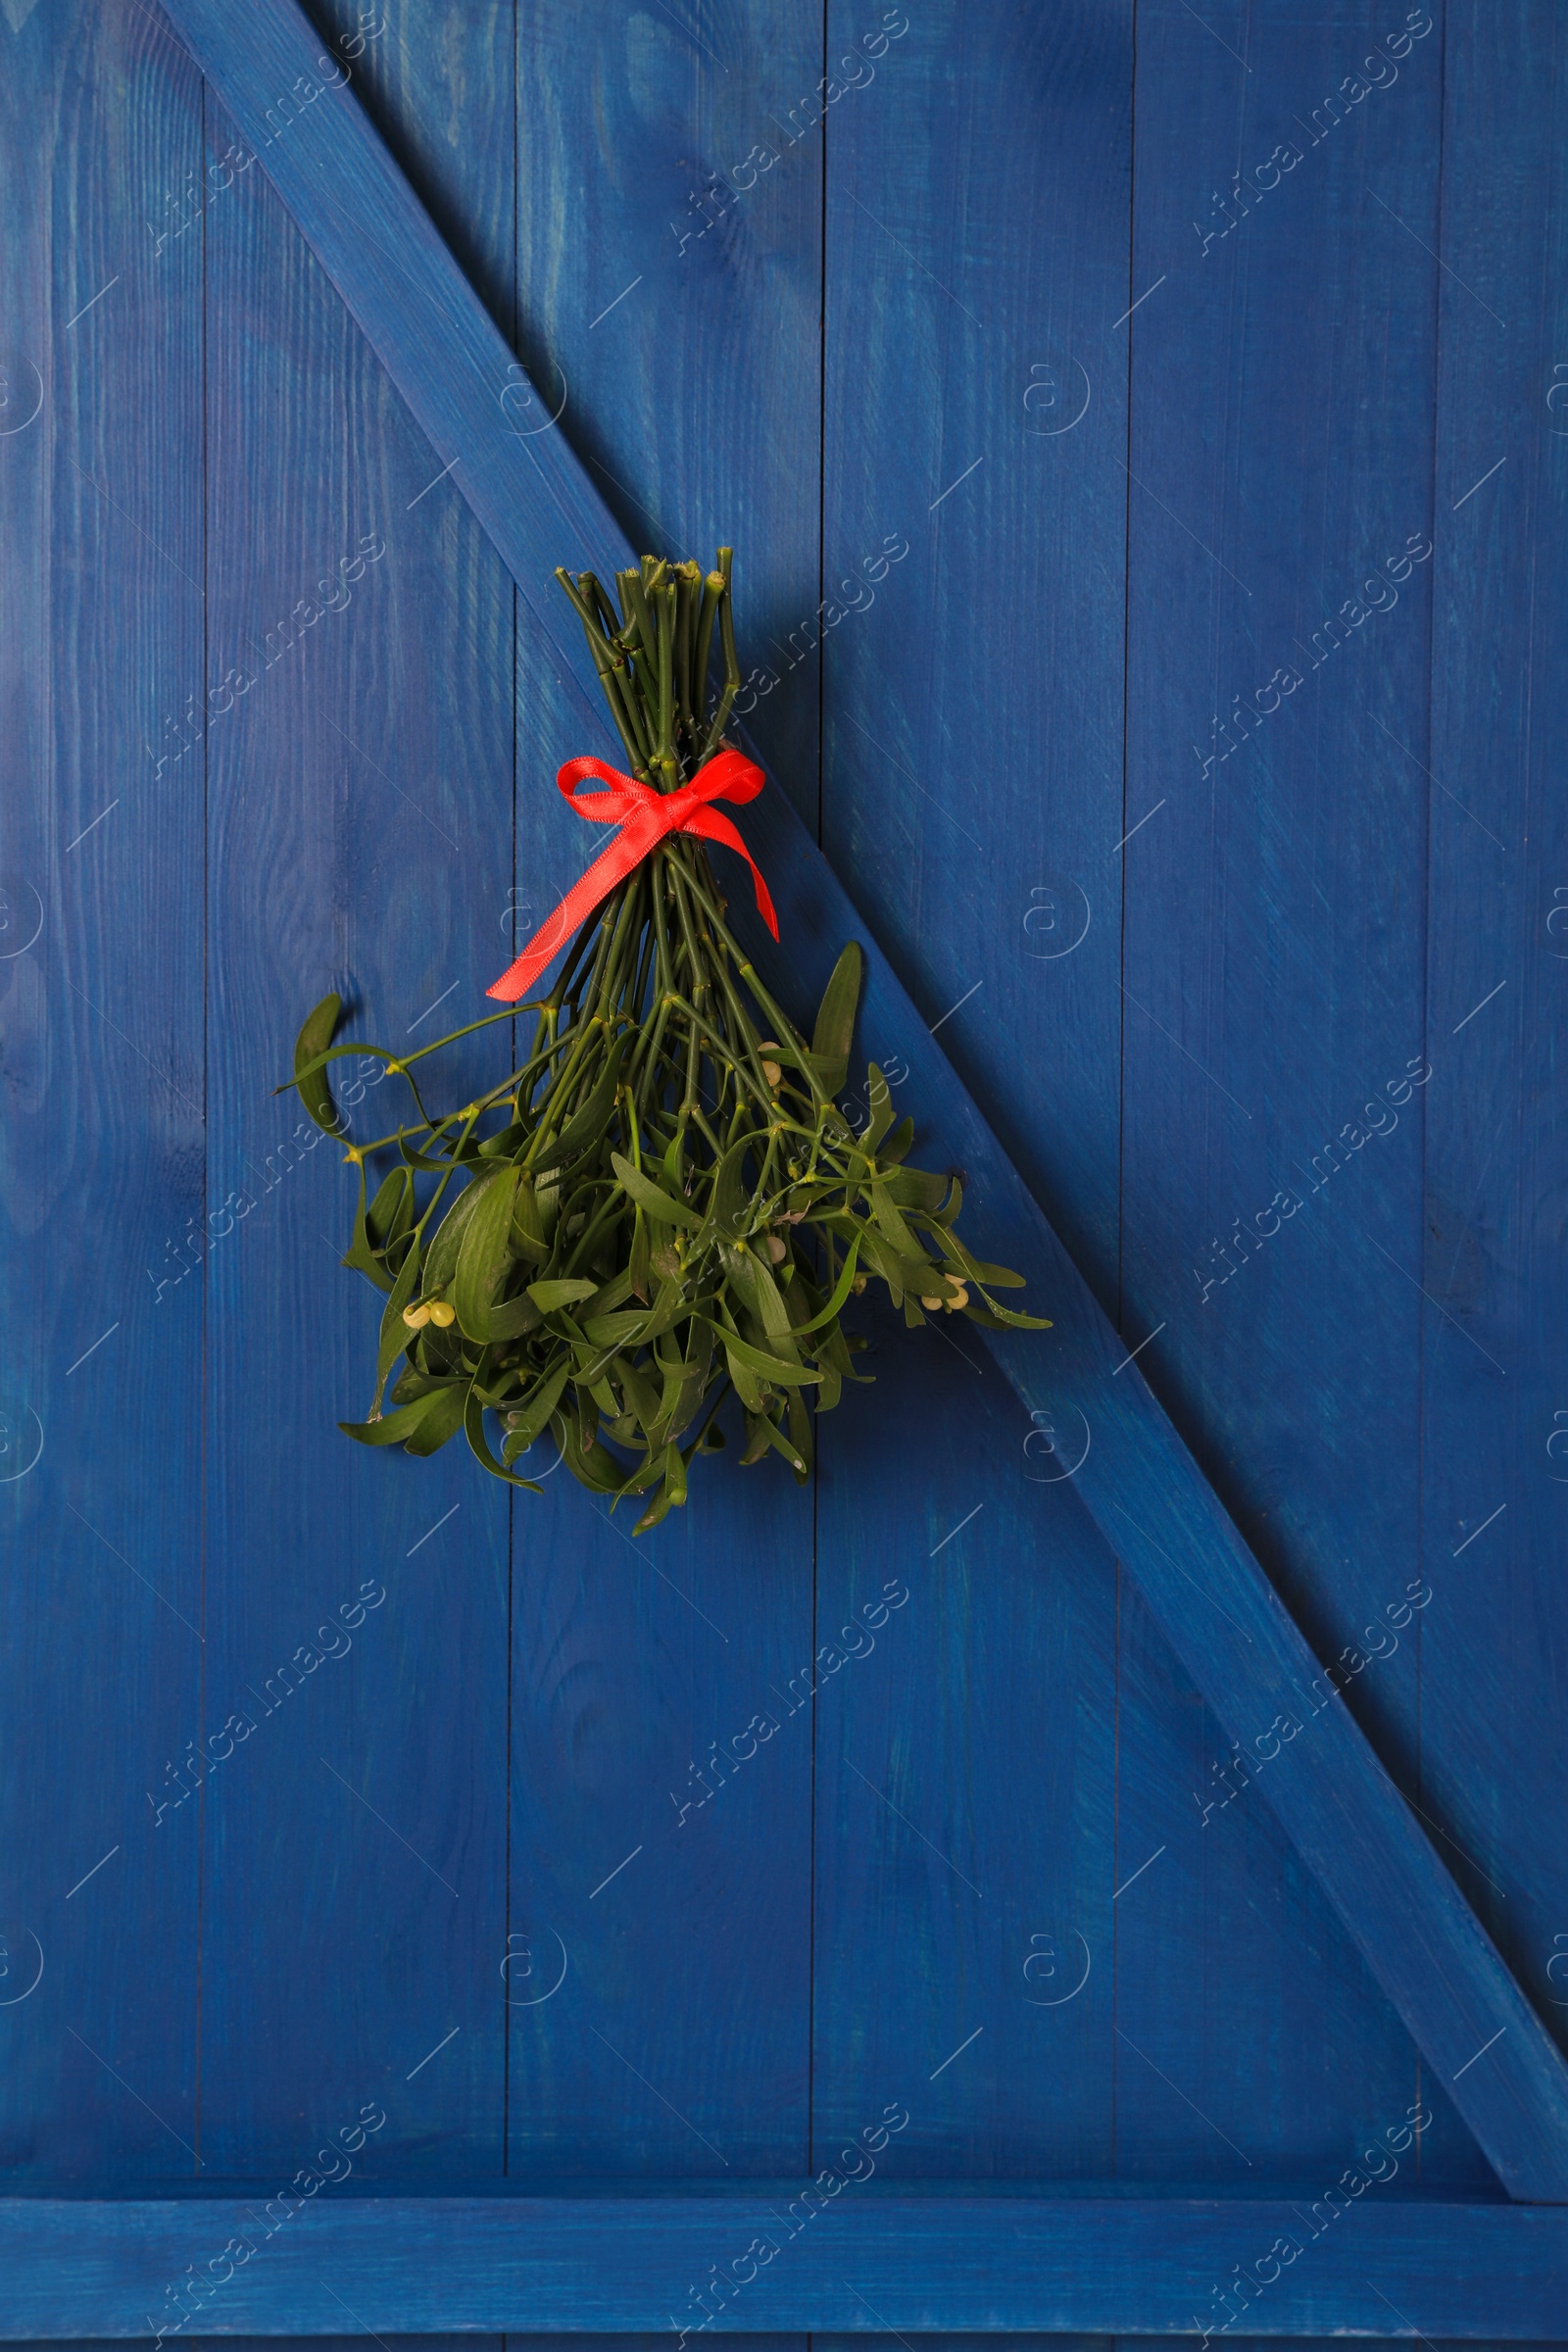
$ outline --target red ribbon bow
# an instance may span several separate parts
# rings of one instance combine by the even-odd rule
[[[618,823],[622,829],[562,901],[505,974],[485,993],[493,999],[515,1004],[596,906],[667,836],[680,832],[722,843],[738,853],[751,867],[758,907],[776,941],[777,919],[765,883],[734,824],[708,805],[718,798],[742,804],[758,796],[765,781],[762,769],[728,748],[705,763],[692,782],[665,796],[591,755],[568,760],[558,771],[558,787],[577,814],[593,822]],[[578,797],[574,787],[589,776],[612,787],[604,793]]]

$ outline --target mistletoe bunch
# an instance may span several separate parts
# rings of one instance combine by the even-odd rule
[[[867,1123],[858,1131],[840,1109],[861,976],[860,950],[847,946],[828,983],[808,1044],[774,1002],[725,926],[725,907],[701,842],[680,834],[664,839],[583,924],[550,992],[537,1002],[529,1054],[503,1083],[452,1112],[427,1109],[418,1066],[485,1020],[410,1054],[331,1042],[342,1006],[335,994],[318,1004],[299,1032],[292,1084],[317,1122],[342,1137],[328,1067],[340,1054],[377,1055],[413,1096],[410,1123],[347,1150],[361,1186],[352,1242],[344,1260],[385,1294],[369,1418],[340,1425],[358,1442],[431,1454],[462,1428],[482,1466],[514,1485],[539,1490],[512,1467],[549,1428],[566,1467],[595,1494],[648,1497],[636,1533],[685,1500],[692,1458],[724,1445],[713,1415],[731,1388],[745,1415],[744,1464],[776,1450],[803,1484],[813,1460],[810,1411],[836,1405],[863,1342],[841,1325],[848,1300],[878,1280],[912,1329],[933,1313],[959,1312],[985,1326],[1045,1326],[991,1298],[1022,1278],[972,1258],[955,1230],[963,1193],[958,1178],[909,1166],[912,1121],[894,1123],[884,1075],[870,1064]],[[617,576],[618,610],[593,575],[556,574],[577,612],[636,779],[660,792],[676,791],[720,748],[741,679],[731,615],[729,549],[712,571],[647,559]],[[365,1171],[381,1154],[397,1155],[371,1198]],[[708,683],[715,632],[723,668],[716,698]],[[499,1420],[498,1458],[485,1416]]]

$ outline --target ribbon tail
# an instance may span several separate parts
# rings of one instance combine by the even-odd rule
[[[683,832],[700,835],[722,844],[741,856],[751,870],[757,906],[775,941],[779,938],[778,924],[773,903],[764,880],[737,828],[713,808],[705,807],[693,812],[681,828]]]
[[[497,981],[486,990],[487,998],[514,1004],[523,998],[535,979],[555,956],[569,935],[566,920],[566,907],[564,902],[553,912],[522,953]]]
[[[506,1003],[516,1003],[602,901],[640,863],[659,836],[633,818],[590,865],[501,978],[486,991],[487,997]]]

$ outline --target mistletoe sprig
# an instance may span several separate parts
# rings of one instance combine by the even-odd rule
[[[680,834],[662,840],[581,928],[536,1015],[529,1054],[500,1085],[451,1112],[426,1107],[423,1064],[456,1040],[514,1014],[509,1008],[411,1054],[331,1042],[342,1007],[335,994],[317,1004],[299,1032],[292,1084],[315,1120],[342,1138],[328,1068],[342,1054],[376,1055],[412,1095],[413,1118],[389,1135],[348,1147],[361,1194],[346,1259],[385,1295],[369,1417],[340,1426],[360,1443],[432,1454],[462,1428],[478,1461],[497,1477],[537,1492],[513,1466],[548,1429],[572,1475],[598,1494],[647,1497],[635,1533],[685,1501],[692,1459],[724,1444],[713,1415],[731,1388],[745,1415],[744,1464],[776,1450],[804,1484],[812,1464],[811,1411],[836,1406],[864,1341],[842,1328],[846,1304],[877,1280],[912,1329],[932,1313],[958,1312],[987,1327],[1045,1327],[990,1296],[1022,1278],[973,1257],[956,1235],[961,1180],[908,1165],[912,1120],[894,1121],[884,1074],[869,1064],[868,1119],[858,1131],[840,1108],[863,966],[858,947],[845,948],[821,1001],[809,1044],[774,1001],[728,931],[722,900],[701,842]],[[636,780],[665,794],[688,782],[720,747],[739,686],[726,548],[712,571],[649,559],[616,576],[618,610],[593,574],[556,574],[577,612]],[[385,1153],[397,1157],[371,1198],[366,1168]],[[708,682],[715,634],[723,670],[716,698]],[[493,1449],[486,1414],[499,1419],[500,1455]]]

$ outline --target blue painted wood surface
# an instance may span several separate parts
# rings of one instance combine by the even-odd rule
[[[1392,347],[1401,387],[1433,382],[1437,240],[1442,62],[1436,34],[1384,50],[1385,12],[1362,2],[1270,13],[1233,50],[1174,1],[1141,11],[1138,206],[1133,266],[1130,564],[1136,581],[1162,583],[1129,608],[1126,996],[1125,1329],[1157,1336],[1140,1357],[1227,1505],[1326,1660],[1378,1619],[1387,1654],[1350,1685],[1347,1702],[1413,1795],[1421,1628],[1404,1595],[1419,1571],[1419,1293],[1391,1275],[1369,1316],[1366,1269],[1413,1249],[1420,1229],[1420,1091],[1402,1077],[1423,1045],[1421,892],[1426,778],[1388,773],[1384,727],[1411,742],[1425,700],[1432,566],[1401,554],[1411,533],[1429,534],[1434,406],[1389,396]],[[1368,1990],[1365,1970],[1250,1791],[1227,1800],[1231,1737],[1256,1757],[1251,1731],[1189,1713],[1185,1754],[1152,1755],[1122,1815],[1137,1860],[1169,1842],[1137,1894],[1139,1931],[1122,1952],[1126,2034],[1179,2082],[1164,2052],[1191,2048],[1213,2094],[1208,2158],[1219,2178],[1242,2178],[1259,2135],[1321,2146],[1417,2095],[1421,2055]],[[1130,2054],[1120,2083],[1140,2165],[1156,2165],[1178,2104],[1152,2066]],[[1313,1178],[1312,1153],[1363,1115],[1384,1128],[1335,1180]],[[1446,2104],[1425,2144],[1424,2164],[1463,2178],[1474,2150]],[[1375,48],[1385,82],[1313,122],[1313,107]],[[1311,639],[1375,570],[1386,610]],[[1175,1943],[1212,1986],[1199,2020],[1163,1955]],[[1233,2010],[1226,1978],[1245,1949],[1250,1998]],[[1138,1648],[1176,1716],[1159,1642]],[[1293,300],[1279,294],[1310,254]]]
[[[812,1654],[812,1496],[735,1468],[736,1448],[716,1460],[709,1503],[637,1540],[558,1471],[514,1511],[511,1929],[528,1939],[530,1972],[510,1973],[509,2166],[531,2176],[587,2170],[716,2177],[802,2167],[808,2161],[810,2076],[811,1749],[806,1722],[756,1750],[755,1765],[724,1786],[708,1759],[751,1726]],[[817,550],[817,508],[797,486],[818,480],[820,192],[813,173],[790,173],[758,214],[726,212],[710,189],[710,172],[754,138],[760,84],[788,88],[812,73],[813,29],[768,4],[729,8],[720,33],[680,17],[541,10],[519,16],[518,88],[540,95],[524,112],[516,195],[521,341],[537,393],[508,420],[530,481],[530,455],[571,441],[595,493],[642,543],[704,555],[733,540],[752,614],[779,613]],[[516,887],[531,930],[582,868],[582,852],[554,814],[550,746],[585,738],[582,705],[560,683],[558,650],[524,614],[518,642]],[[814,817],[817,710],[808,694],[768,745]],[[563,1949],[570,1972],[552,1991]]]
[[[1420,1802],[1451,1827],[1461,1848],[1453,1867],[1519,1977],[1560,2034],[1568,2018],[1568,1917],[1559,1818],[1565,1757],[1560,1571],[1568,1513],[1568,1392],[1562,1377],[1565,1098],[1561,1012],[1568,998],[1568,849],[1560,781],[1568,721],[1561,659],[1564,551],[1568,538],[1568,321],[1562,298],[1563,23],[1558,15],[1459,6],[1448,11],[1445,130],[1445,270],[1441,291],[1434,581],[1427,978],[1431,1037],[1423,1249],[1405,1264],[1422,1282],[1424,1572],[1446,1604],[1429,1611],[1424,1637]],[[1516,73],[1521,40],[1539,65],[1528,78]]]
[[[0,1557],[4,1557],[6,1713],[0,2142],[13,2175],[69,2179],[105,2162],[125,2180],[189,2164],[196,2133],[199,1868],[195,1843],[154,1838],[144,1790],[196,1731],[201,1687],[204,1123],[202,337],[200,238],[178,233],[201,171],[201,79],[165,25],[70,5],[0,24],[0,141],[6,176],[0,425],[6,783],[0,795],[0,1153],[7,1367],[0,1379]]]
[[[1292,1699],[1305,1711],[1318,1663],[1120,1346],[1082,1279],[940,1055],[917,1040],[912,1060],[932,1140],[971,1172],[973,1198],[1026,1276],[1033,1274],[1059,1308],[1054,1342],[1020,1352],[1015,1335],[1000,1335],[992,1348],[1026,1407],[1053,1429],[1076,1415],[1091,1439],[1073,1464],[1079,1495],[1118,1544],[1177,1651],[1239,1741],[1264,1716],[1263,1742]],[[1311,1740],[1275,1748],[1283,1763],[1265,1782],[1269,1798],[1501,2176],[1517,2194],[1560,2195],[1568,2179],[1568,2081],[1560,2057],[1336,1694],[1314,1711],[1325,1719]],[[515,507],[499,507],[494,427],[480,387],[503,381],[500,342],[362,115],[345,100],[330,137],[336,184],[305,140],[280,150],[271,166],[349,302],[440,447],[457,439],[472,501],[523,584],[531,569]],[[779,877],[796,983],[855,920],[840,887],[775,795],[754,827]],[[243,119],[261,120],[262,95],[285,64],[305,61],[311,39],[302,20],[281,4],[256,39],[241,35],[222,8],[181,0],[179,20]],[[861,1026],[869,1040],[910,1029],[913,1009],[872,942]],[[550,437],[552,506],[572,502],[596,545],[613,548],[612,526],[559,441]],[[1209,1593],[1230,1633],[1196,1633],[1181,1580]],[[1150,1516],[1173,1494],[1181,1503],[1164,1528],[1172,1552],[1126,1511],[1128,1497]],[[431,351],[456,339],[462,365],[432,368]],[[1479,2050],[1500,2044],[1491,2066],[1459,2089]]]
[[[242,2200],[124,2201],[102,2207],[21,2199],[0,2210],[6,2324],[34,2337],[149,2335],[143,2315],[166,2275],[234,2239],[240,2266],[213,2296],[209,2329],[229,2334],[410,2337],[449,2329],[583,2336],[639,2332],[670,2346],[715,2269],[755,2270],[724,2306],[724,2332],[745,2346],[786,2329],[839,2329],[858,2338],[974,2329],[984,2340],[1027,2330],[1200,2339],[1219,2280],[1260,2267],[1268,2281],[1247,2308],[1257,2339],[1394,2334],[1442,2341],[1549,2340],[1559,2328],[1568,2281],[1568,2216],[1559,2209],[1366,2193],[1344,2211],[1322,2202],[1323,2180],[1307,2176],[1296,2197],[1116,2196],[880,2193],[880,2180],[846,2185],[820,2209],[804,2202],[801,2177],[702,2192],[508,2197],[318,2196],[252,2260],[241,2249],[257,2231]],[[87,2217],[97,2260],[78,2260]]]
[[[206,1055],[188,1073],[207,1102],[205,1336],[143,1316],[172,1354],[104,1443],[75,1438],[51,1306],[18,1254],[73,1464],[172,1567],[159,1589],[207,1633],[200,1686],[151,1632],[154,1598],[115,1636],[149,1668],[100,1700],[101,1737],[165,1756],[224,1721],[231,1679],[268,1686],[339,1560],[389,1599],[144,1843],[116,1900],[13,2021],[10,2143],[34,2177],[165,2169],[182,2136],[211,2166],[266,2177],[397,2085],[354,2174],[771,2172],[830,2160],[905,2067],[923,2092],[900,2158],[907,2174],[1260,2184],[1341,2153],[1423,2097],[1422,2170],[1457,2190],[1493,2178],[1460,2119],[1525,2193],[1550,2193],[1560,2118],[1531,2147],[1516,2120],[1550,2077],[1529,2014],[1452,1901],[1426,1835],[1551,2024],[1560,1787],[1550,1336],[1554,1299],[1553,868],[1540,847],[1555,708],[1539,648],[1558,542],[1541,280],[1550,281],[1550,24],[1454,12],[1401,51],[1390,23],[1350,8],[1072,22],[832,16],[817,125],[817,31],[764,11],[629,28],[531,12],[345,9],[296,120],[264,89],[282,168],[367,100],[492,316],[540,379],[531,394],[491,345],[466,431],[430,455],[254,166],[151,18],[84,88],[115,129],[19,303],[46,284],[72,349],[135,287],[100,371],[0,458],[17,546],[117,581],[130,676],[186,668],[218,689],[205,740],[155,689],[156,784],[200,792],[74,907],[145,910],[152,946],[117,941],[122,1001],[202,1025],[200,963],[180,953],[206,925]],[[938,1038],[1126,1337],[1113,1355],[1086,1317],[1050,1360],[1083,1342],[1065,1411],[1028,1345],[983,1353],[877,1334],[879,1387],[827,1425],[822,1486],[806,1505],[721,1475],[640,1563],[582,1497],[521,1498],[510,1521],[453,1457],[349,1463],[333,1431],[365,1340],[327,1246],[343,1182],[267,1095],[302,1004],[350,978],[374,1024],[416,966],[430,985],[505,948],[508,832],[536,914],[574,869],[551,766],[592,722],[560,618],[519,611],[457,486],[546,599],[548,562],[614,542],[685,552],[732,531],[754,567],[751,661],[779,673],[747,720],[911,996],[878,967],[866,1039],[907,1056],[915,1114],[976,1178],[997,1252],[1072,1284],[923,1034]],[[1346,1838],[1303,1740],[1223,1802],[1271,1669],[1205,1614],[1194,1578],[1310,1684],[1250,1566],[1211,1519],[1195,1550],[1173,1530],[1168,1439],[1149,1450],[1143,1370],[1323,1656],[1425,1576],[1432,1599],[1347,1703],[1429,1829],[1374,1793]],[[84,1132],[122,1185],[132,1229],[202,1182],[200,1141],[126,1086],[69,991],[56,1017],[40,941],[11,978],[7,1203],[15,1235]],[[52,605],[7,647],[44,745],[15,823],[82,798],[127,697],[96,616]],[[910,1592],[767,1757],[673,1838],[668,1783],[894,1582]],[[194,161],[205,129],[206,204],[159,186],[157,271],[68,328],[63,279],[123,228],[141,146]],[[111,546],[58,494],[67,416],[128,437],[147,507]],[[1342,566],[1409,494],[1438,546],[1311,665]],[[1315,1154],[1413,1032],[1435,1078],[1312,1193]],[[24,63],[15,148],[53,138],[71,45],[63,18],[6,10]],[[351,551],[316,547],[372,489],[394,524],[385,555],[284,647],[270,632]],[[84,1788],[58,1766],[48,1838],[19,1849],[19,1891],[57,1877]],[[1012,2307],[1008,2326],[1181,2326],[1146,2302]],[[788,917],[804,971],[854,918],[818,873]],[[282,1461],[239,1405],[258,1361],[298,1384]],[[1278,709],[1205,730],[1300,631],[1303,677]],[[1438,1941],[1424,1943],[1364,1837],[1392,1837]],[[78,1015],[92,1103],[37,1074]],[[1283,2332],[1367,2323],[1341,2275]],[[1046,1496],[1067,1411],[1088,1407],[1096,1449]],[[776,884],[802,853],[776,808],[749,827]],[[1324,112],[1328,89],[1380,46],[1398,75]],[[1266,1226],[1280,1154],[1303,1153],[1300,1211]],[[869,2292],[894,2326],[984,2324],[972,2296],[922,2317]],[[261,634],[260,676],[230,711],[229,639]],[[908,537],[814,653],[874,545]],[[1302,151],[1211,202],[1240,155]],[[767,2327],[874,2324],[807,2303]],[[156,1967],[106,1939],[104,1917],[154,1940]],[[74,1313],[84,1288],[57,1247],[49,1279]]]
[[[473,1490],[454,1452],[428,1481],[384,1480],[333,1442],[345,1402],[362,1394],[378,1315],[368,1292],[345,1311],[333,1241],[343,1222],[344,1171],[330,1143],[291,1158],[285,1139],[312,1143],[295,1099],[271,1094],[290,1061],[305,969],[416,1042],[458,975],[453,934],[470,921],[472,871],[505,874],[512,838],[512,593],[467,512],[424,488],[437,468],[264,176],[269,131],[217,119],[209,144],[260,153],[241,200],[212,207],[207,234],[212,665],[241,664],[255,681],[209,736],[211,1151],[217,1168],[253,1184],[258,1204],[210,1267],[208,1542],[227,1565],[208,1598],[209,1727],[235,1707],[256,1726],[209,1787],[205,1811],[205,2161],[252,2177],[285,2165],[306,2121],[347,2122],[379,2085],[366,2079],[369,2047],[401,2085],[395,2143],[403,2165],[496,2165],[503,2147],[509,1511],[501,1491]],[[473,135],[460,186],[480,284],[510,299],[510,21],[487,10],[367,44],[390,87],[461,93]],[[258,1411],[258,1349],[297,1387],[285,1441],[271,1413]],[[469,1042],[459,1082],[474,1087],[504,1075],[506,1047],[493,1034]],[[307,1931],[323,1958],[320,1972],[297,1965]],[[373,1090],[354,1115],[388,1126]],[[271,146],[305,133],[282,116]],[[398,1928],[361,1943],[373,1919]]]
[[[1103,1305],[1115,1302],[1119,1061],[1118,919],[1098,873],[1121,829],[1126,386],[1102,367],[1098,337],[1126,306],[1131,10],[1036,23],[1004,6],[911,12],[906,32],[867,39],[864,10],[834,7],[828,60],[844,93],[827,121],[828,591],[837,624],[824,633],[826,853],[956,1069],[989,1103],[1012,1157],[1053,1208]],[[819,1730],[818,2107],[822,2150],[879,2106],[915,2052],[920,2088],[900,2170],[1075,2176],[1114,2166],[1116,2040],[1110,2025],[1117,1800],[1117,1598],[1112,1559],[1070,1492],[1036,1480],[1053,1466],[975,1333],[942,1322],[911,1339],[890,1315],[873,1324],[875,1389],[822,1427],[818,1613],[832,1642],[887,1577],[906,1577],[912,1600],[879,1635],[879,1652],[826,1684]],[[1054,690],[1051,724],[1016,681],[1038,632]],[[927,1136],[928,1099],[919,1073],[896,1089]],[[895,1075],[916,1059],[915,1038],[887,1029]],[[1041,1691],[1061,1711],[1042,1740]]]

